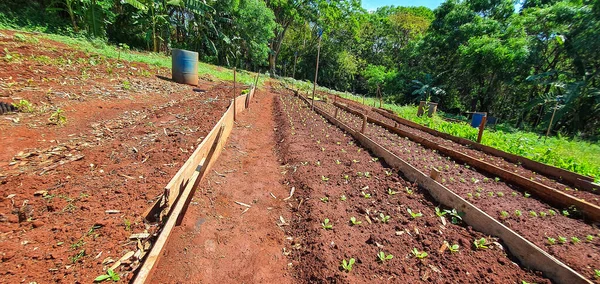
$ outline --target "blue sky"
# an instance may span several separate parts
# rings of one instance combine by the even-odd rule
[[[439,6],[444,0],[416,0],[418,1],[412,0],[362,0],[362,6],[367,10],[374,10],[379,7],[384,6],[390,5],[399,6],[424,6],[429,8],[433,10]]]

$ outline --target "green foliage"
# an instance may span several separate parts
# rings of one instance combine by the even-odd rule
[[[418,212],[414,212],[409,208],[407,208],[407,211],[413,219],[415,219],[419,217],[422,217],[423,215],[422,213]]]
[[[556,239],[551,237],[548,237],[547,240],[548,244],[553,245],[556,243]]]
[[[352,225],[359,225],[363,222],[357,220],[355,217],[351,217],[350,220]]]
[[[417,248],[412,248],[414,249],[410,252],[414,255],[413,256],[419,259],[423,259],[427,257],[428,255],[428,253],[423,251],[422,252],[416,249]]]
[[[488,248],[486,239],[484,238],[480,238],[482,239],[476,239],[474,242],[475,248],[479,250],[486,249]]]
[[[13,106],[18,110],[22,112],[31,113],[35,110],[33,105],[28,101],[24,99],[20,99],[18,103],[13,103]]]
[[[323,229],[327,230],[331,230],[333,226],[332,225],[330,222],[330,221],[327,217],[321,224]]]
[[[381,263],[385,263],[386,260],[390,260],[393,259],[393,255],[391,254],[387,254],[387,255],[382,251],[380,251],[377,255],[379,260]]]
[[[48,119],[49,122],[56,125],[64,125],[67,121],[67,119],[64,113],[64,110],[57,108],[51,115]]]
[[[347,262],[344,258],[342,261],[341,266],[346,272],[351,272],[352,269],[355,262],[355,260],[354,258],[350,258]]]
[[[111,280],[114,282],[118,282],[120,279],[119,275],[112,270],[113,269],[108,269],[106,274],[101,275],[95,278],[94,281],[95,282],[102,282],[107,280]]]

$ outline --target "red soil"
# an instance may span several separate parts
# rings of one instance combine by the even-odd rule
[[[293,204],[294,215],[290,234],[294,238],[285,251],[291,251],[296,276],[300,282],[341,282],[346,283],[382,282],[413,283],[424,281],[439,283],[518,283],[522,280],[539,283],[550,283],[546,279],[520,268],[508,258],[499,243],[493,243],[492,249],[476,250],[473,245],[474,240],[484,237],[490,244],[497,240],[466,227],[454,225],[447,221],[445,226],[435,212],[436,202],[423,190],[403,180],[399,175],[358,146],[352,138],[311,111],[298,99],[288,95],[282,97],[277,106],[281,152],[288,169],[286,178],[296,189]],[[350,273],[343,272],[340,267],[342,259],[356,258],[356,263]],[[444,241],[461,246],[458,252],[440,251]],[[411,254],[413,248],[430,254],[420,261]],[[380,251],[394,256],[383,264],[376,259]],[[328,231],[321,226],[325,218],[329,219],[334,227]],[[363,224],[351,226],[349,219],[354,216]],[[390,215],[388,224],[380,221],[380,214]],[[407,209],[421,213],[422,217],[412,218]],[[371,194],[370,198],[364,198],[362,192]],[[388,189],[395,191],[393,196],[388,193]]]
[[[597,265],[600,261],[600,254],[598,254],[600,231],[593,225],[585,223],[579,219],[570,218],[561,215],[562,208],[554,208],[532,196],[525,199],[525,190],[501,181],[495,181],[495,177],[484,174],[469,166],[459,164],[447,157],[424,147],[404,137],[401,137],[373,124],[368,124],[366,135],[398,156],[424,172],[429,172],[433,166],[440,171],[441,183],[490,215],[496,218],[526,238],[590,279],[594,279],[594,269],[598,269]],[[340,110],[338,117],[355,129],[359,129],[362,125],[362,119],[349,113]],[[320,103],[318,105],[333,114],[335,107],[330,104]],[[555,245],[548,245],[548,237],[558,240]],[[566,244],[558,244],[559,237],[564,237],[568,240]],[[577,237],[581,242],[573,243],[571,237]],[[570,211],[571,217],[577,217],[577,212]],[[587,236],[595,237],[592,241],[586,241]],[[509,216],[502,216],[502,211],[506,211]],[[550,215],[550,210],[556,212],[555,216]],[[516,210],[521,212],[522,216],[517,216]]]
[[[273,107],[274,94],[259,90],[249,108],[240,115],[231,135],[211,174],[202,182],[180,227],[175,228],[160,259],[149,283],[290,283],[287,260],[282,251],[286,235],[281,227],[277,226],[281,215],[286,221],[291,219],[287,204],[283,199],[289,195],[290,187],[281,183],[282,177],[280,163],[273,147],[275,143]],[[249,209],[235,203],[236,201],[251,205]]]
[[[168,181],[221,116],[229,103],[230,90],[226,86],[201,83],[206,92],[194,92],[192,87],[160,79],[155,75],[170,76],[168,70],[130,62],[120,62],[93,54],[85,54],[61,44],[43,39],[36,44],[14,40],[10,31],[0,31],[0,50],[8,49],[14,60],[0,59],[0,85],[3,102],[15,102],[21,98],[30,101],[35,106],[35,112],[3,115],[0,120],[0,245],[0,276],[5,283],[28,282],[46,283],[51,282],[90,282],[126,253],[137,250],[136,241],[127,239],[132,233],[153,232],[155,227],[144,224],[141,215],[161,192]],[[68,120],[64,126],[48,124],[48,117],[60,106]],[[138,264],[133,261],[116,269],[125,280],[130,276],[129,271]],[[105,210],[119,210],[111,215]],[[7,57],[1,50],[0,56]]]

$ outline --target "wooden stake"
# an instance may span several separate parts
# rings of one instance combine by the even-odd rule
[[[335,110],[335,114],[334,116],[337,120],[338,112],[339,108],[336,108]]]
[[[485,114],[482,118],[482,120],[479,127],[479,131],[477,139],[477,143],[481,143],[482,136],[484,131],[487,119],[487,114]]]
[[[554,108],[553,115],[552,113],[551,119],[549,123],[548,128],[546,133],[546,137],[548,137],[549,134],[552,127],[553,119],[554,119],[558,104],[558,102],[557,102]]]
[[[367,124],[367,115],[363,113],[362,115],[363,117],[363,122],[362,126],[361,133],[365,133],[366,128]]]
[[[424,107],[426,103],[425,101],[420,101],[420,103],[418,107],[418,109],[417,116],[419,117],[423,115],[424,111]]]
[[[315,77],[314,81],[312,97],[313,97],[312,104],[312,109],[314,110],[315,93],[316,89],[318,74],[319,66],[320,52],[321,40],[321,36],[319,36],[318,46],[318,50],[316,62],[316,66]]]
[[[237,117],[236,112],[237,114],[236,107],[236,69],[234,66],[233,71],[233,75],[234,79],[233,86],[233,111],[234,121],[238,120],[237,119]]]

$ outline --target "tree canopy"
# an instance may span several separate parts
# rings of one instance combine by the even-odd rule
[[[553,113],[554,117],[551,127],[554,133],[597,139],[600,135],[600,30],[600,0],[523,0],[448,0],[433,11],[424,7],[402,7],[386,6],[373,11],[365,11],[357,0],[56,0],[30,0],[26,1],[4,1],[0,5],[0,21],[14,25],[43,27],[46,31],[102,38],[115,44],[122,43],[137,49],[169,53],[171,48],[181,48],[198,51],[205,62],[254,70],[268,70],[271,74],[313,81],[319,40],[318,33],[322,30],[319,84],[330,88],[374,96],[380,90],[386,101],[404,104],[426,99],[437,101],[441,109],[451,112],[485,111],[517,127],[541,132],[548,127]]]

